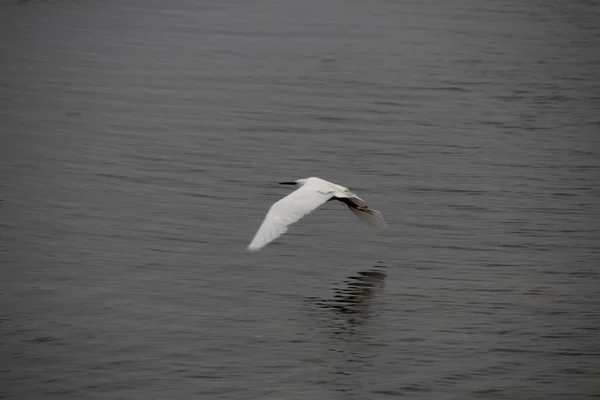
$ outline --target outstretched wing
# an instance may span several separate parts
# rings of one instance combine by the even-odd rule
[[[387,224],[383,218],[380,212],[376,210],[369,207],[365,201],[356,196],[351,198],[335,198],[346,204],[353,213],[358,219],[367,224],[377,226],[381,228],[386,228]]]
[[[332,194],[320,191],[309,183],[305,185],[278,201],[272,205],[253,239],[248,247],[249,251],[258,251],[269,243],[285,233],[289,225],[293,224],[309,213],[317,208],[331,198]]]

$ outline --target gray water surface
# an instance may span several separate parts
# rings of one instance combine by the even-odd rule
[[[6,399],[384,399],[398,397],[432,399],[583,399],[600,395],[600,299],[598,287],[600,252],[600,9],[594,1],[313,1],[58,1],[0,2],[0,397]],[[275,183],[316,175],[349,187],[383,213],[390,227],[383,232],[362,225],[341,204],[326,204],[258,254],[244,251],[271,203],[290,191]]]

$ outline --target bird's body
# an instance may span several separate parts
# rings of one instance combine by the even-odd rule
[[[287,231],[288,226],[298,221],[304,216],[328,201],[337,200],[345,203],[356,216],[363,222],[383,228],[387,226],[381,214],[376,210],[369,208],[366,202],[354,194],[347,188],[316,177],[312,177],[291,182],[285,182],[281,184],[299,185],[300,188],[275,203],[271,207],[248,248],[251,251],[257,251]]]

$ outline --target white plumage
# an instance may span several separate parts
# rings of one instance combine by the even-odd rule
[[[280,184],[300,185],[300,188],[273,204],[248,247],[249,251],[258,251],[269,243],[285,233],[290,225],[294,223],[329,200],[338,200],[346,204],[355,215],[363,222],[384,228],[387,226],[381,214],[376,210],[369,208],[366,203],[347,188],[315,177],[301,179],[291,182],[284,182]]]

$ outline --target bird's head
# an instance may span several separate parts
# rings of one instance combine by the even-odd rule
[[[306,181],[306,179],[300,179],[293,181],[281,182],[278,184],[285,185],[296,185],[303,186]]]

